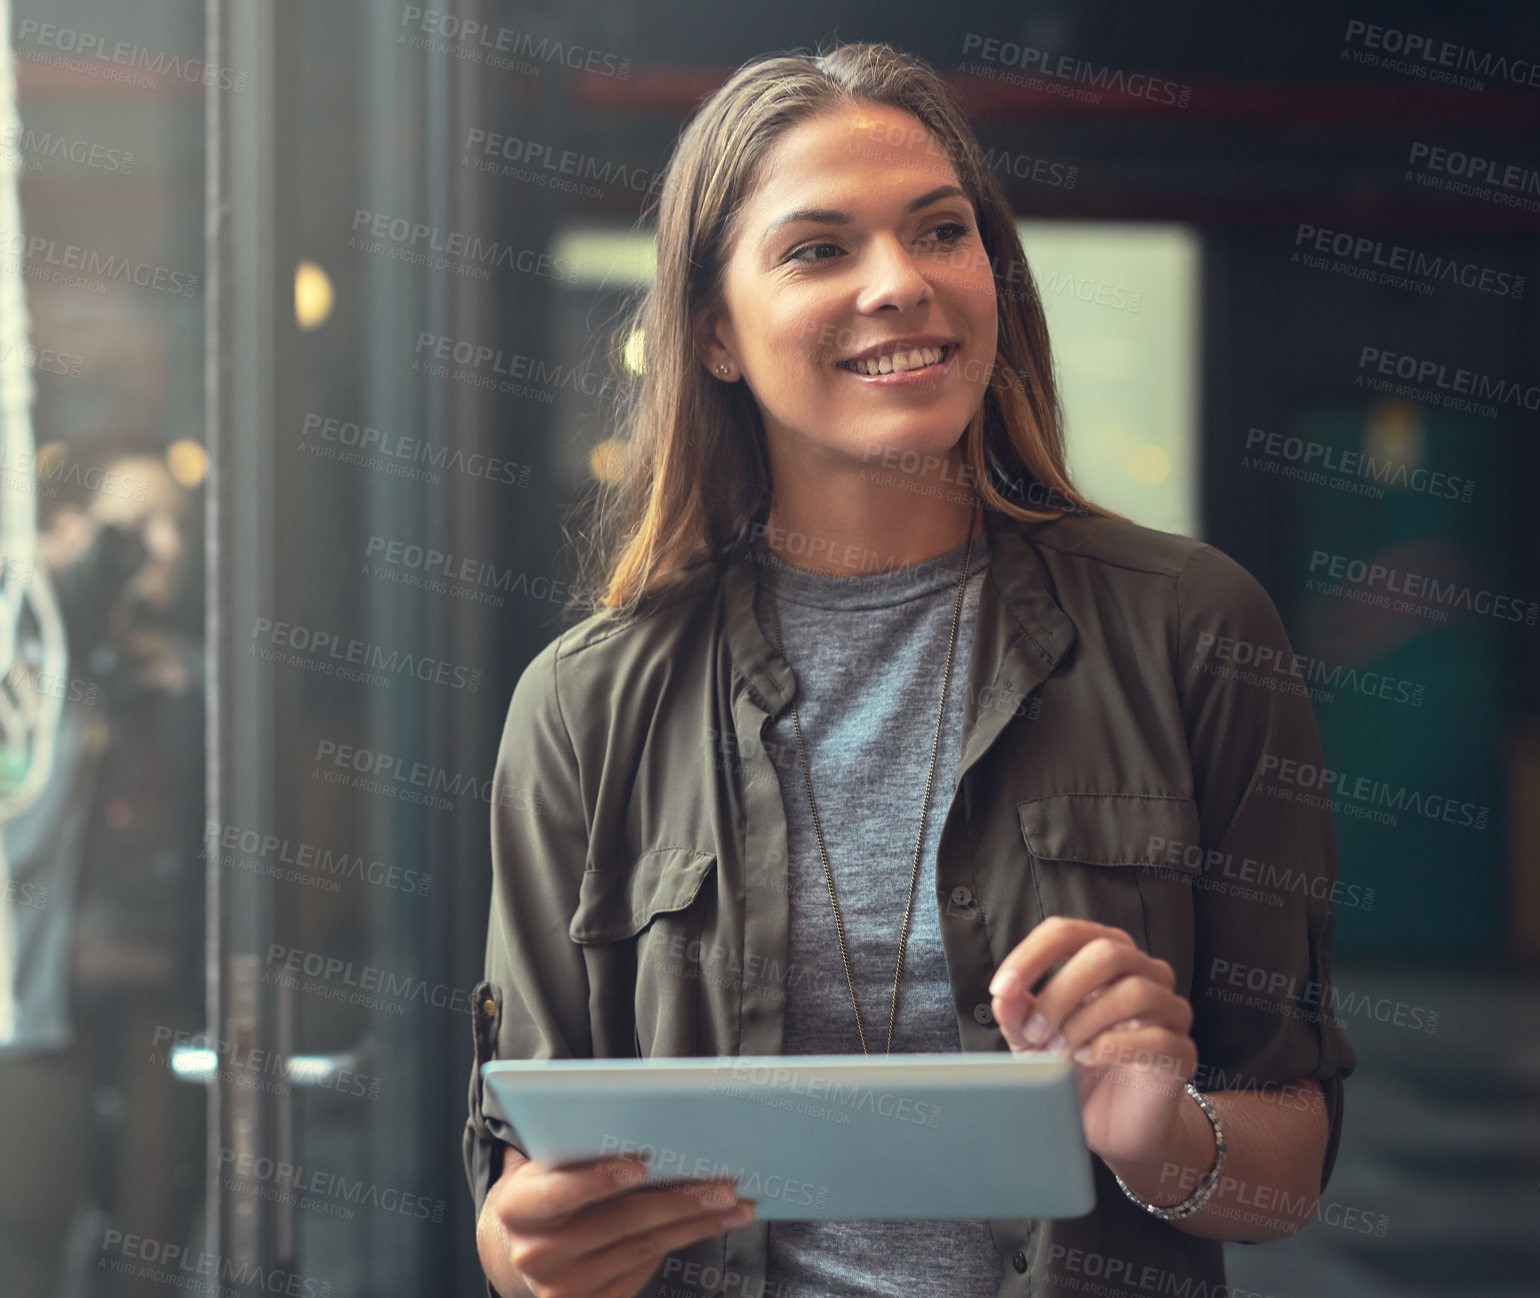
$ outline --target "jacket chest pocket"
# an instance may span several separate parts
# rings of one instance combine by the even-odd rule
[[[644,852],[628,869],[586,871],[581,881],[578,904],[569,925],[569,938],[586,949],[596,1056],[690,1056],[702,1053],[700,1037],[702,1002],[710,993],[702,975],[714,966],[708,956],[717,946],[716,893],[706,880],[715,876],[716,855],[679,847]]]
[[[1060,913],[1124,929],[1144,951],[1171,962],[1177,974],[1177,991],[1184,996],[1190,987],[1193,958],[1193,891],[1197,877],[1202,875],[1201,852],[1186,850],[1199,844],[1201,832],[1197,804],[1186,796],[1075,793],[1050,795],[1018,802],[1017,809],[1042,916]]]

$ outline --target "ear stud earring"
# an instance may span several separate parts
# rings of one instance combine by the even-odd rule
[[[726,376],[729,372],[729,367],[725,364],[719,364],[716,368],[719,375]]]

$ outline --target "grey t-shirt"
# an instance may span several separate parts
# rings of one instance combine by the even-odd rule
[[[755,613],[772,646],[777,642],[769,586],[778,593],[785,652],[797,680],[796,702],[868,1048],[874,1056],[885,1053],[894,977],[964,548],[900,569],[862,575],[824,575],[777,560],[762,548]],[[768,1222],[766,1295],[895,1296],[942,1292],[952,1298],[994,1298],[1001,1281],[1000,1257],[983,1219]],[[790,897],[783,1054],[863,1053],[789,708],[766,729],[766,747],[778,774],[787,815]],[[892,1053],[959,1051],[961,1043],[939,926],[934,860],[958,765],[968,664],[989,546],[982,534],[974,541],[914,894],[893,1034]]]

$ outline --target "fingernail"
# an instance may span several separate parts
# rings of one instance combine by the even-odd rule
[[[1020,976],[1012,969],[1003,969],[998,971],[989,986],[990,995],[1004,996],[1020,990]]]
[[[731,1227],[742,1225],[752,1220],[755,1214],[755,1205],[750,1202],[741,1202],[730,1211],[722,1215],[719,1219],[724,1226]]]
[[[1028,1042],[1034,1045],[1040,1044],[1047,1031],[1048,1023],[1040,1012],[1034,1010],[1024,1026],[1023,1035]]]
[[[1067,1041],[1062,1032],[1057,1032],[1053,1037],[1046,1045],[1046,1049],[1053,1052],[1063,1051],[1067,1046]]]
[[[706,1207],[713,1209],[732,1207],[737,1199],[734,1191],[726,1187],[716,1187],[706,1193],[704,1201]]]
[[[615,1174],[618,1181],[625,1186],[634,1186],[640,1184],[645,1178],[646,1174],[645,1170],[633,1164],[626,1164],[617,1170]]]
[[[1079,1062],[1086,1064],[1090,1064],[1093,1054],[1092,1046],[1088,1043],[1075,1050],[1072,1057]]]

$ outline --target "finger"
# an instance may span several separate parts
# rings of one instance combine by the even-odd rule
[[[635,1298],[658,1269],[658,1264],[640,1266],[615,1278],[598,1290],[592,1292],[592,1298]]]
[[[558,1278],[566,1289],[586,1294],[621,1277],[634,1277],[638,1287],[668,1254],[688,1244],[720,1234],[742,1222],[729,1222],[723,1209],[678,1215],[679,1194],[663,1191],[662,1200],[672,1200],[665,1215],[659,1214],[657,1202],[647,1206],[647,1210],[608,1218],[602,1223],[605,1233],[594,1248],[585,1248],[592,1238],[592,1228],[574,1224],[543,1242],[549,1247],[528,1252],[521,1270],[533,1279],[553,1284]],[[632,1198],[652,1198],[653,1191],[639,1192]],[[698,1200],[687,1196],[682,1200],[698,1207]],[[636,1290],[622,1290],[629,1298]],[[627,1202],[627,1210],[637,1205]]]
[[[1088,942],[1101,938],[1133,946],[1133,940],[1124,930],[1087,920],[1055,915],[1042,920],[1003,960],[989,986],[990,994],[1009,992],[1013,987],[1030,992],[1034,985],[1057,964],[1066,960]]]
[[[731,1181],[703,1181],[677,1186],[656,1186],[635,1190],[616,1200],[597,1203],[585,1208],[561,1228],[568,1241],[580,1237],[579,1251],[584,1254],[596,1252],[627,1236],[668,1227],[679,1221],[724,1215],[740,1203]]]
[[[597,1292],[592,1298],[634,1298],[643,1291],[660,1269],[660,1263],[654,1262],[649,1265],[645,1264],[629,1272],[625,1273]]]
[[[996,1023],[1012,1050],[1022,1050],[1032,1048],[1022,1035],[1022,1026],[1035,1008],[1036,998],[1021,989],[1013,987],[1007,992],[993,995],[991,1008]]]
[[[995,993],[992,1009],[997,1023],[1013,1051],[1036,1050],[1048,1045],[1059,1048],[1054,1037],[1057,1028],[1047,1028],[1044,1017],[1045,1030],[1034,1038],[1029,1038],[1024,1029],[1036,1011],[1038,998],[1017,981],[1016,976],[1003,964],[991,987],[1001,986],[1001,990]],[[1119,945],[1113,934],[1121,934],[1122,930],[1113,930],[1103,927],[1103,937]],[[1101,988],[1093,987],[1085,996],[1089,1000],[1100,994]],[[1047,980],[1050,985],[1062,975],[1062,969]],[[1129,938],[1128,949],[1136,949]]]
[[[528,1162],[516,1169],[498,1214],[510,1230],[561,1218],[601,1201],[635,1189],[646,1176],[645,1165],[638,1159],[629,1157],[559,1166]]]
[[[1024,1038],[1022,1028],[1035,1010],[1037,997],[1030,989],[1032,982],[1038,980],[1024,961],[1030,960],[1032,948],[1029,943],[1038,939],[1029,934],[1029,939],[1018,945],[999,966],[989,988],[993,998],[992,1012],[1012,1050],[1035,1049],[1037,1044]],[[1058,927],[1072,924],[1082,940],[1091,940],[1097,935],[1115,941],[1123,940],[1132,946],[1132,939],[1123,931],[1106,926],[1054,916],[1055,924],[1039,924],[1032,932],[1050,934]],[[1057,969],[1063,961],[1050,957],[1050,969]]]
[[[706,1179],[689,1178],[670,1182],[647,1188],[648,1193],[655,1191],[675,1198],[676,1210],[681,1213],[698,1213],[710,1210],[725,1211],[738,1202],[735,1179],[729,1178]]]
[[[1103,1031],[1116,1028],[1125,1020],[1133,1018],[1186,1035],[1195,1019],[1192,1006],[1186,999],[1142,976],[1128,975],[1098,989],[1070,1012],[1058,1029],[1065,1040],[1063,1048],[1072,1052]]]
[[[1145,1025],[1128,1029],[1103,1032],[1081,1048],[1084,1058],[1077,1053],[1076,1061],[1091,1067],[1128,1069],[1135,1072],[1160,1075],[1172,1089],[1179,1088],[1191,1075],[1197,1063],[1197,1048],[1190,1038],[1159,1026]]]
[[[519,1238],[510,1257],[520,1273],[548,1284],[568,1283],[574,1264],[606,1252],[627,1238],[659,1235],[685,1221],[715,1221],[731,1209],[736,1200],[730,1182],[694,1182],[684,1187],[655,1186],[632,1190],[619,1197],[594,1202],[570,1213],[527,1222],[511,1231]],[[617,1269],[637,1265],[644,1251],[636,1249],[632,1258],[625,1257],[593,1272],[597,1284]],[[707,1190],[723,1196],[720,1200],[706,1201]]]
[[[1067,1018],[1096,990],[1131,975],[1142,977],[1168,991],[1174,983],[1174,969],[1166,961],[1148,955],[1129,942],[1125,943],[1109,937],[1097,936],[1080,948],[1038,993],[1034,1015],[1029,1017],[1023,1029],[1024,1036],[1032,1043],[1053,1045]]]

